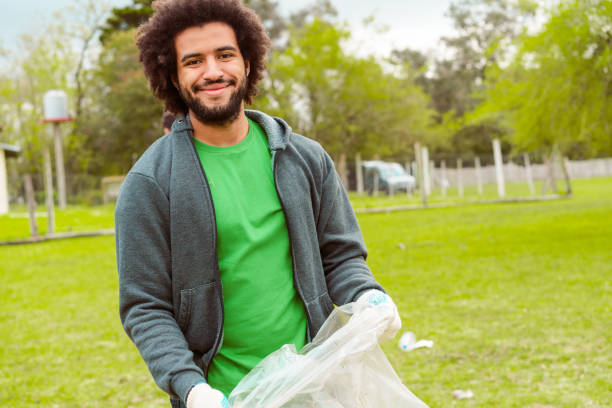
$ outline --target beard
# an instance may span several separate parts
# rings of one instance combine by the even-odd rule
[[[207,81],[202,84],[196,84],[192,86],[190,91],[179,85],[179,92],[184,102],[197,119],[204,124],[210,125],[223,126],[233,123],[238,117],[241,111],[243,101],[247,91],[247,83],[246,78],[239,83],[235,91],[231,95],[229,100],[226,104],[210,107],[205,105],[195,94],[206,87],[215,84],[222,84],[236,86],[236,80],[223,80]]]

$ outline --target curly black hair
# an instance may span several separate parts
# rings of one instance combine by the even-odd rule
[[[235,33],[239,47],[244,59],[250,63],[250,71],[247,78],[247,90],[244,100],[250,104],[257,93],[256,85],[263,77],[266,66],[266,55],[271,44],[260,19],[255,12],[243,5],[240,0],[158,0],[153,2],[154,13],[149,20],[138,29],[136,36],[136,44],[139,49],[139,57],[153,94],[165,102],[165,110],[178,114],[186,113],[188,109],[171,79],[177,76],[176,54],[174,40],[177,35],[188,28],[214,22],[223,22],[232,27]]]

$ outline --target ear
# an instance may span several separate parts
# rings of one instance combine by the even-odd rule
[[[178,82],[176,76],[171,76],[171,81],[174,86],[178,91],[179,89]]]
[[[248,78],[248,76],[250,72],[250,63],[247,59],[245,62],[245,69],[246,75]]]

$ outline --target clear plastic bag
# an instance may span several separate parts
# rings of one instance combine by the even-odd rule
[[[351,303],[335,309],[326,321],[315,338],[298,353],[293,345],[287,345],[266,357],[238,384],[229,397],[230,407],[235,408],[424,408],[428,407],[403,385],[377,342],[378,334],[385,330],[389,314],[380,306]]]

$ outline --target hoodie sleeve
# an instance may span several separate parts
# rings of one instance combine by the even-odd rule
[[[366,263],[367,251],[360,228],[346,192],[336,171],[333,162],[327,153],[323,152],[323,179],[321,190],[319,213],[317,229],[319,238],[319,245],[329,293],[334,304],[341,305],[354,301],[364,292],[371,289],[384,290],[381,286],[377,283]]]
[[[203,372],[195,363],[187,342],[175,318],[173,310],[171,272],[171,251],[169,235],[169,200],[155,180],[148,176],[137,173],[130,173],[123,183],[117,203],[115,213],[116,243],[119,278],[119,299],[120,317],[125,330],[138,349],[159,387],[172,396],[177,396],[184,400],[191,386],[204,380]]]

